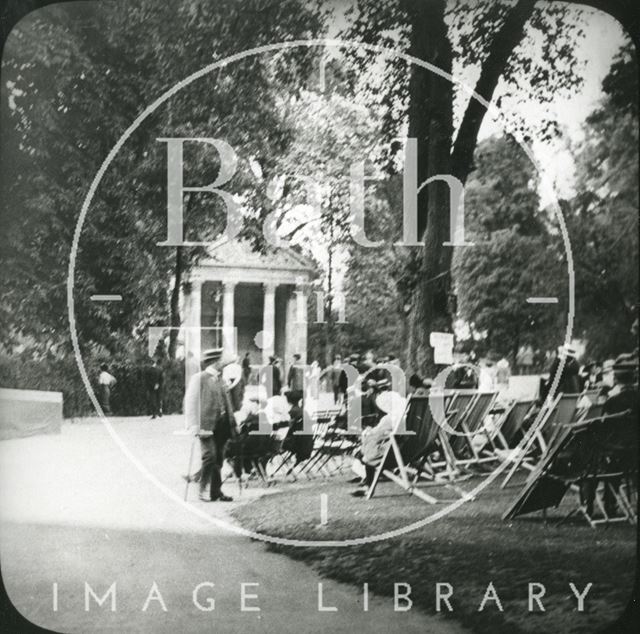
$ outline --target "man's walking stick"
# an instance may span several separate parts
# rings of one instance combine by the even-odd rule
[[[191,482],[191,471],[194,452],[196,441],[198,437],[195,433],[191,444],[191,448],[186,479],[186,485],[185,489],[184,500],[187,501],[189,486]]]

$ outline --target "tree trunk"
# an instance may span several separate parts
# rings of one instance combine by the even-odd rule
[[[490,45],[487,56],[482,65],[481,72],[475,87],[475,92],[487,101],[491,102],[495,89],[500,78],[514,49],[523,38],[525,25],[533,11],[536,0],[520,0],[507,14],[501,27],[494,37]],[[473,156],[476,146],[478,133],[486,112],[485,106],[476,99],[471,97],[464,112],[452,151],[452,170],[451,174],[455,176],[464,184],[473,167]]]
[[[328,267],[327,274],[328,278],[327,289],[327,308],[325,316],[326,321],[324,330],[325,332],[325,357],[327,365],[332,364],[335,344],[334,338],[333,315],[333,248],[334,232],[333,215],[331,210],[329,220],[329,227],[330,235],[328,253]]]
[[[443,247],[442,243],[449,239],[450,216],[448,188],[443,182],[435,182],[421,192],[418,198],[418,235],[424,235],[424,247],[419,278],[414,292],[412,308],[408,318],[408,364],[411,369],[429,376],[436,372],[428,336],[431,331],[452,331],[453,311],[451,299],[452,285],[451,273],[452,247]],[[453,127],[452,122],[453,87],[449,81],[414,65],[409,85],[409,136],[418,140],[418,183],[436,174],[451,174],[464,184],[473,167],[473,154],[486,108],[474,98],[470,99],[452,148]],[[444,19],[445,3],[441,0],[407,0],[411,24],[410,53],[451,74],[452,53]],[[525,25],[533,10],[535,0],[520,0],[506,16],[501,28],[494,36],[474,91],[490,102],[500,77],[513,50],[523,37]]]
[[[408,319],[408,342],[407,359],[409,368],[425,375],[433,375],[435,368],[432,349],[429,342],[430,331],[451,331],[452,316],[449,311],[450,272],[451,250],[441,244],[449,238],[449,190],[445,183],[437,181],[422,189],[418,197],[418,230],[423,239],[424,246],[420,255],[420,270]],[[409,136],[418,139],[418,184],[422,183],[431,176],[450,173],[450,157],[452,137],[452,114],[453,92],[450,81],[427,70],[413,66],[410,81]],[[409,3],[412,27],[410,53],[450,73],[452,65],[452,53],[444,18],[445,2],[441,0],[427,2],[413,0]]]

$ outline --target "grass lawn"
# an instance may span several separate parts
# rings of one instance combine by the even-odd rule
[[[368,582],[370,591],[393,598],[394,582],[410,584],[414,606],[435,614],[436,583],[449,583],[453,587],[452,612],[445,614],[475,632],[598,632],[620,616],[630,597],[635,574],[636,529],[626,523],[593,529],[578,521],[557,526],[553,520],[561,515],[565,502],[546,525],[539,514],[504,523],[500,518],[520,489],[512,486],[503,491],[494,485],[446,517],[404,535],[374,543],[345,547],[299,547],[268,544],[268,548],[308,563],[324,576],[361,586]],[[278,484],[280,492],[263,497],[237,509],[234,514],[243,526],[269,535],[308,540],[340,540],[380,533],[413,523],[443,508],[426,504],[389,483],[380,484],[372,501],[351,498],[347,476],[336,476],[326,481],[317,480],[304,485]],[[544,612],[528,610],[528,583],[545,584]],[[504,611],[500,612],[494,601],[488,601],[483,611],[478,610],[488,586],[492,581]],[[593,584],[585,599],[585,610],[579,613],[570,582],[581,592],[589,582]],[[326,493],[328,501],[328,524],[320,526],[320,495]],[[429,492],[442,499],[453,497],[444,488],[432,488]],[[464,483],[468,491],[477,480]]]

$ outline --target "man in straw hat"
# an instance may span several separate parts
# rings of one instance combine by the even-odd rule
[[[236,434],[232,407],[226,387],[222,377],[222,369],[235,361],[235,357],[218,348],[204,351],[201,363],[203,370],[192,377],[185,399],[185,410],[190,427],[197,429],[196,434],[200,440],[202,463],[200,481],[200,501],[232,501],[231,497],[225,495],[221,490],[221,467],[223,462],[225,445],[230,438]]]

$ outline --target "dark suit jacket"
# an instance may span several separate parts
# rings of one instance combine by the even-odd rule
[[[291,391],[303,391],[304,387],[304,370],[303,366],[299,365],[293,365],[289,368],[287,380],[287,383]]]
[[[556,393],[573,394],[580,392],[579,369],[579,364],[574,358],[567,358],[561,375],[559,381]],[[559,369],[560,359],[556,358],[553,363],[549,374],[549,378],[546,387],[547,394],[552,384]]]
[[[630,385],[622,387],[618,393],[608,398],[603,407],[603,414],[608,415],[621,413],[626,411],[630,411],[629,415],[619,422],[614,443],[617,447],[618,451],[628,451],[632,452],[633,456],[637,456],[639,429],[639,406],[638,385],[633,386]],[[635,464],[635,457],[633,461]]]
[[[148,391],[154,391],[155,385],[159,386],[158,390],[162,390],[163,384],[163,372],[161,368],[155,365],[148,368],[146,375],[146,383]]]
[[[193,376],[185,400],[185,407],[190,425],[199,427],[200,431],[209,431],[222,436],[231,436],[234,430],[232,408],[228,393],[220,376],[215,377],[205,370]],[[196,387],[199,383],[200,388],[199,421],[197,417],[198,408]]]
[[[623,386],[618,393],[608,398],[603,407],[603,414],[615,414],[624,412],[630,409],[630,418],[637,423],[639,414],[639,400],[637,386]]]

